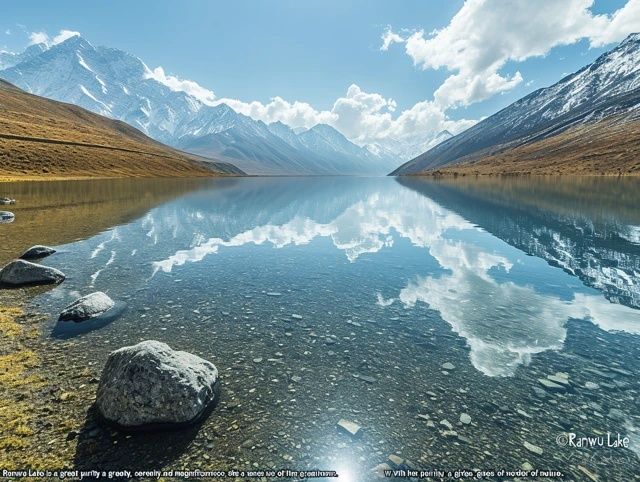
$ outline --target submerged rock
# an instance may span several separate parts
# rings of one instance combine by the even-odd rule
[[[19,258],[26,260],[42,258],[50,255],[55,253],[56,250],[47,246],[39,245],[35,245],[23,253]]]
[[[78,299],[69,305],[60,313],[59,320],[66,321],[73,321],[78,322],[97,317],[105,313],[114,307],[115,303],[109,296],[102,292],[95,292]]]
[[[466,425],[470,424],[472,419],[471,418],[467,413],[462,413],[459,418],[459,419],[461,423]]]
[[[524,447],[529,451],[538,455],[542,455],[543,453],[543,449],[535,445],[530,443],[527,441],[524,442]]]
[[[96,405],[101,417],[123,428],[151,428],[159,426],[185,425],[195,422],[205,415],[217,397],[218,389],[218,371],[213,364],[195,355],[185,352],[172,350],[167,344],[158,341],[148,340],[133,346],[124,347],[111,353],[103,370],[97,392]]]
[[[361,426],[351,421],[344,419],[340,419],[337,425],[338,430],[351,436],[352,437],[356,437],[360,435],[361,430]]]
[[[567,390],[564,386],[547,379],[538,379],[538,381],[542,386],[548,390],[557,392],[561,392]]]
[[[0,283],[10,285],[17,286],[35,284],[53,284],[60,283],[65,280],[65,275],[57,269],[37,264],[23,260],[14,260],[0,270]]]

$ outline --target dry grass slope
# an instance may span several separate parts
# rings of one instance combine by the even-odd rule
[[[478,157],[461,159],[455,164],[435,170],[422,173],[428,175],[613,175],[640,175],[640,120],[630,120],[619,116],[594,123],[574,127],[552,137],[528,143],[512,148],[507,147]]]
[[[29,94],[0,79],[0,180],[15,179],[115,177],[208,177],[214,175],[242,174],[236,168],[226,163],[217,162],[207,163],[200,158],[171,148],[155,141],[123,122],[108,119],[75,106]]]

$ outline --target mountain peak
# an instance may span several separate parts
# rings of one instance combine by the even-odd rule
[[[638,33],[632,33],[627,36],[620,44],[620,47],[629,43],[640,42],[640,32],[636,32]]]
[[[310,129],[306,132],[314,132],[324,136],[331,136],[333,137],[338,136],[341,138],[345,137],[342,133],[333,127],[327,124],[317,124]]]

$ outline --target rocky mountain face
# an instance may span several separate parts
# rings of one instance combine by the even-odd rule
[[[280,123],[269,125],[238,113],[225,104],[209,105],[182,91],[176,91],[155,79],[151,71],[141,59],[118,49],[94,46],[79,35],[53,46],[33,45],[20,54],[0,53],[0,77],[33,94],[77,105],[104,116],[123,121],[137,128],[158,141],[201,155],[214,157],[231,162],[250,174],[385,174],[401,162],[387,152],[374,153],[351,142],[330,126],[320,125],[311,129],[297,132]]]
[[[640,34],[632,34],[619,45],[579,71],[564,78],[550,87],[537,90],[458,135],[432,148],[394,171],[392,175],[409,175],[450,166],[467,164],[545,140],[564,133],[581,125],[597,123],[615,116],[625,122],[637,120],[637,113],[640,106]],[[545,156],[542,148],[539,156]]]

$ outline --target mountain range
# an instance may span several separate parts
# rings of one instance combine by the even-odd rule
[[[30,46],[20,54],[0,53],[0,77],[33,94],[77,105],[104,116],[124,121],[160,142],[200,155],[230,162],[249,174],[273,175],[332,174],[386,174],[402,161],[388,149],[377,148],[374,152],[366,147],[357,146],[330,125],[317,125],[309,129],[292,129],[281,123],[266,124],[236,112],[226,104],[209,105],[182,91],[176,91],[155,79],[152,72],[141,59],[118,49],[94,46],[82,37],[77,35],[50,47],[40,44]]]
[[[592,63],[549,87],[537,90],[463,132],[437,145],[393,171],[391,175],[408,175],[426,173],[544,173],[548,174],[581,173],[622,174],[640,172],[640,142],[640,34],[632,34],[614,49],[603,54]]]

